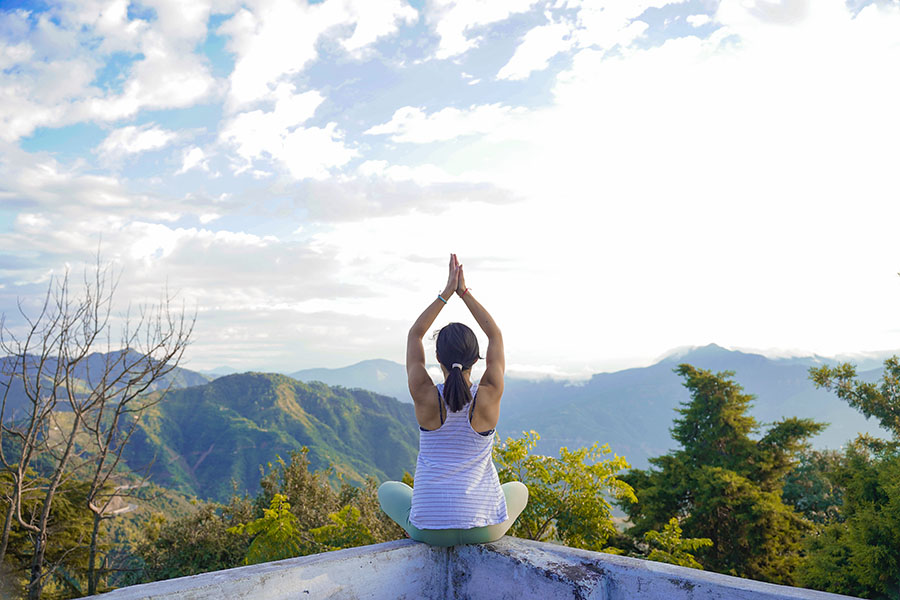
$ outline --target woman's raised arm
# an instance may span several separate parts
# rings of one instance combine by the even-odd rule
[[[433,404],[434,390],[434,385],[427,372],[424,348],[422,339],[434,322],[437,316],[458,286],[459,265],[455,254],[451,254],[449,266],[448,280],[444,289],[420,315],[409,330],[407,342],[406,364],[409,390],[413,400],[417,408],[430,400]]]
[[[475,417],[480,422],[482,429],[489,429],[495,427],[499,417],[500,400],[504,389],[505,357],[503,340],[501,332],[495,321],[484,307],[475,299],[472,293],[465,285],[463,266],[459,265],[457,279],[458,283],[456,292],[463,300],[472,315],[488,339],[488,345],[485,357],[485,371],[479,383],[478,401],[476,405],[476,413],[473,417],[473,426],[476,426]]]

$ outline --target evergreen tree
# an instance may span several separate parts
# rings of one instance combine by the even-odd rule
[[[690,401],[682,405],[672,430],[672,436],[681,449],[649,460],[654,469],[633,470],[621,478],[634,488],[640,502],[621,504],[634,525],[630,535],[639,537],[652,530],[663,530],[673,517],[678,518],[685,532],[696,538],[710,538],[712,546],[696,548],[697,559],[707,568],[732,575],[790,584],[793,571],[801,558],[801,539],[808,523],[781,499],[784,477],[793,466],[808,437],[822,430],[824,425],[808,419],[788,418],[774,424],[759,437],[760,427],[752,416],[747,414],[753,398],[731,379],[732,372],[714,373],[683,364],[676,369],[690,393]]]
[[[839,460],[833,461],[826,473],[831,484],[844,498],[838,514],[827,520],[808,540],[808,557],[799,570],[798,579],[802,585],[828,591],[878,599],[900,599],[900,360],[895,356],[885,361],[881,384],[859,380],[854,366],[849,364],[811,369],[810,376],[816,385],[830,390],[867,416],[877,418],[882,426],[892,433],[893,440],[884,440],[862,435],[848,445]]]
[[[649,552],[646,558],[652,561],[661,562],[698,569],[703,569],[702,565],[697,561],[692,553],[701,548],[712,546],[712,540],[705,538],[682,538],[682,531],[677,518],[673,517],[664,527],[662,531],[651,530],[644,533],[644,541],[649,545]]]
[[[238,535],[245,534],[254,536],[242,563],[248,565],[284,559],[302,555],[303,541],[297,517],[290,510],[291,506],[284,495],[275,493],[269,508],[265,509],[262,517],[246,524],[240,524],[227,530],[230,533]]]

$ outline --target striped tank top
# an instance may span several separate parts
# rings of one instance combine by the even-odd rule
[[[501,523],[507,519],[507,507],[492,456],[492,450],[495,433],[484,436],[473,430],[469,420],[469,403],[458,412],[447,411],[446,420],[438,430],[420,430],[420,444],[415,474],[410,520],[411,524],[420,529],[467,529]],[[438,392],[443,402],[443,384],[438,384]],[[472,396],[477,392],[477,384],[472,384]]]

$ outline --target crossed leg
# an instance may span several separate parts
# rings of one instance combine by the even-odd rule
[[[437,546],[450,546],[462,544],[485,543],[496,541],[506,533],[524,509],[528,500],[528,488],[520,482],[508,482],[501,485],[506,501],[508,518],[501,523],[487,526],[468,529],[418,529],[409,522],[413,489],[401,482],[387,481],[380,486],[378,492],[379,501],[384,512],[404,529],[414,540]]]

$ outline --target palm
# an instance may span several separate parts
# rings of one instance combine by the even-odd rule
[[[458,281],[461,273],[459,264],[455,254],[451,254],[449,266],[449,270],[448,281],[445,289],[445,293],[452,294],[454,290],[458,289]]]

